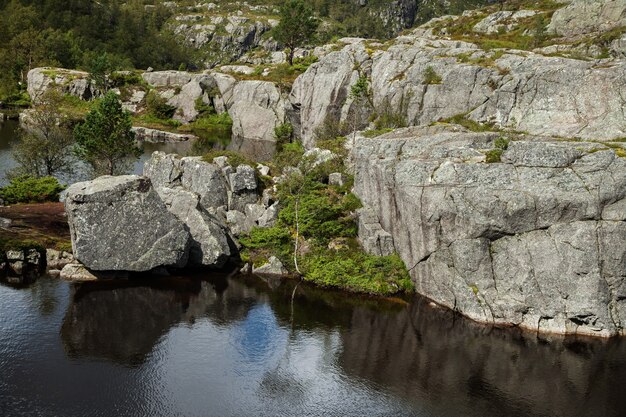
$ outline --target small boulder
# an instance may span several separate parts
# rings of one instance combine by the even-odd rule
[[[261,275],[286,275],[289,273],[280,260],[276,256],[271,256],[266,264],[259,267],[253,267],[253,273]]]
[[[64,266],[61,271],[59,275],[61,279],[68,281],[75,282],[82,282],[95,281],[99,279],[97,277],[87,269],[84,265],[76,263],[72,263]]]

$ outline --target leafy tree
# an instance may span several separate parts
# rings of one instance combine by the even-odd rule
[[[26,174],[37,178],[59,174],[70,174],[74,171],[75,161],[71,152],[74,142],[71,132],[64,122],[63,117],[59,110],[63,98],[60,93],[51,88],[41,99],[41,104],[30,113],[30,131],[22,136],[21,140],[14,150],[14,158],[21,165],[12,173],[19,175]]]
[[[302,0],[287,0],[280,10],[280,21],[274,30],[274,38],[279,42],[285,45],[289,49],[288,60],[289,64],[293,66],[293,60],[295,48],[302,46],[307,42],[311,41],[319,25],[319,21],[314,17],[312,9]]]
[[[103,98],[98,101],[94,109],[87,114],[84,122],[76,126],[74,132],[76,143],[76,154],[91,165],[96,175],[119,175],[128,171],[131,163],[141,155],[141,149],[136,145],[134,133],[131,129],[132,125],[130,114],[122,108],[121,102],[114,92],[108,92]]]

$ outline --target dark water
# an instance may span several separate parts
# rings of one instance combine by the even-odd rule
[[[0,186],[4,185],[8,182],[5,176],[5,172],[17,166],[12,154],[13,148],[19,141],[18,134],[19,123],[14,120],[7,120],[0,123]],[[182,155],[188,154],[191,150],[193,142],[181,142],[179,143],[142,143],[143,153],[133,166],[132,173],[137,174],[142,174],[144,161],[148,161],[154,151],[163,151],[169,153],[178,153]],[[79,164],[76,175],[69,178],[62,177],[58,178],[64,183],[71,183],[88,179],[86,172],[86,167]]]
[[[626,416],[626,340],[548,340],[531,335],[479,326],[416,299],[411,303],[380,301],[300,286],[291,304],[293,281],[268,281],[257,278],[207,276],[202,279],[184,278],[157,281],[71,285],[45,278],[22,290],[0,285],[0,416],[494,416]]]

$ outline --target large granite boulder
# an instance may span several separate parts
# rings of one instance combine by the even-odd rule
[[[418,292],[477,321],[518,326],[532,330],[609,336],[624,333],[626,315],[626,160],[618,156],[613,148],[594,142],[572,142],[519,135],[506,146],[499,133],[472,133],[456,127],[405,128],[373,139],[358,137],[351,152],[355,173],[355,191],[369,212],[361,225],[360,237],[370,251],[381,252],[380,237],[391,235],[394,248],[406,263]],[[486,163],[486,155],[494,156],[500,154],[500,162]],[[375,227],[372,215],[378,220],[380,227]]]
[[[71,232],[74,257],[91,270],[100,271],[112,270],[135,271],[148,271],[160,266],[173,266],[182,267],[186,265],[191,241],[190,234],[184,223],[168,210],[148,179],[140,176],[129,175],[116,177],[104,176],[88,182],[76,183],[68,188],[65,205]]]
[[[294,83],[290,96],[290,101],[295,108],[300,109],[299,115],[300,119],[298,124],[301,128],[299,134],[305,147],[309,148],[314,146],[316,138],[316,130],[323,128],[325,123],[335,123],[339,124],[354,120],[361,110],[361,106],[356,106],[351,95],[351,88],[362,75],[368,75],[371,65],[371,60],[366,50],[363,40],[345,46],[342,50],[329,53],[318,62],[310,66],[305,73],[298,77]],[[367,118],[357,117],[356,122],[356,128],[362,127],[362,121]]]

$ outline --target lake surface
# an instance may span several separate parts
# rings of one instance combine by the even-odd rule
[[[0,285],[0,416],[510,416],[626,416],[626,340],[554,340],[508,329],[495,329],[478,325],[432,306],[424,299],[386,301],[298,286],[292,303],[294,281],[204,274],[199,276],[122,282],[71,284],[44,277],[25,289]]]
[[[0,123],[0,186],[8,184],[5,172],[18,166],[13,157],[13,148],[19,141],[18,133],[19,125],[18,121],[14,120],[7,120]],[[188,154],[191,150],[192,142],[179,142],[175,143],[142,143],[143,152],[139,159],[133,165],[132,173],[137,174],[142,174],[144,162],[149,160],[154,151],[163,151],[167,153],[178,153],[182,155]],[[84,173],[79,173],[71,178],[59,177],[62,183],[71,183],[88,179]]]

